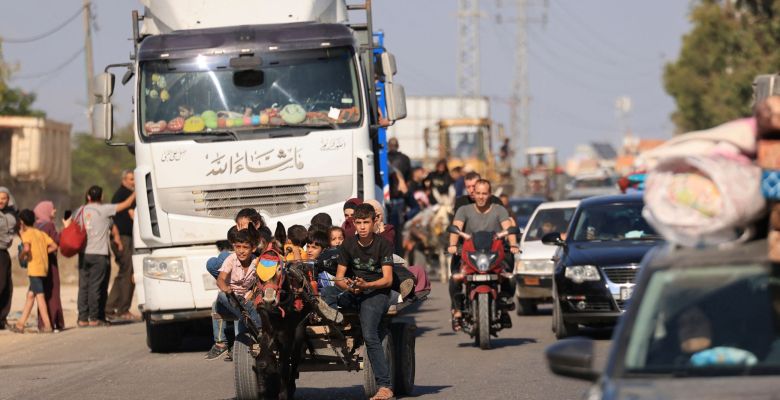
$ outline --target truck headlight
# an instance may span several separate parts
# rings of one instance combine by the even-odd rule
[[[599,281],[601,278],[597,267],[590,265],[586,265],[582,266],[567,266],[565,270],[565,277],[571,280],[575,283],[581,283],[585,281]]]
[[[143,261],[143,268],[144,276],[155,279],[179,281],[185,281],[184,270],[184,261],[180,258],[160,258],[146,257]]]
[[[554,262],[549,259],[541,259],[539,260],[524,260],[518,261],[516,268],[516,273],[524,273],[547,274],[552,274],[554,267]]]

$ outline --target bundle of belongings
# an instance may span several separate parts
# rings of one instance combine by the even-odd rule
[[[766,212],[766,199],[780,199],[780,140],[772,144],[779,144],[769,151],[763,139],[767,132],[780,132],[780,117],[775,125],[764,117],[762,110],[770,104],[775,104],[780,114],[780,97],[773,97],[756,106],[756,117],[735,120],[708,130],[692,132],[677,136],[666,143],[641,155],[638,160],[639,167],[648,170],[644,183],[645,219],[669,242],[688,247],[716,246],[749,239],[756,234],[755,224]],[[774,155],[773,163],[762,162],[762,151]],[[771,185],[771,190],[761,190],[766,185]],[[764,155],[763,159],[772,158]]]

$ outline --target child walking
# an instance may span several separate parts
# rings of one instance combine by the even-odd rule
[[[27,263],[28,276],[30,281],[30,285],[22,315],[15,325],[10,326],[10,330],[17,333],[24,333],[24,327],[35,303],[37,303],[39,315],[43,321],[44,328],[40,332],[49,333],[53,331],[44,295],[44,280],[48,273],[48,254],[56,251],[58,246],[48,235],[34,227],[35,215],[32,210],[26,209],[20,212],[21,227],[20,232],[22,247],[19,257],[21,262]]]

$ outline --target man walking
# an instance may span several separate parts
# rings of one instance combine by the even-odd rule
[[[135,320],[136,318],[130,311],[134,290],[132,257],[133,243],[132,233],[133,227],[135,202],[133,202],[129,209],[117,212],[113,219],[114,223],[112,230],[113,238],[111,246],[118,267],[118,271],[108,297],[105,313],[109,320]],[[112,203],[117,204],[126,200],[134,193],[134,174],[132,170],[125,170],[122,174],[121,184],[112,198]]]
[[[84,251],[79,256],[79,289],[77,301],[78,307],[78,327],[95,326],[104,326],[108,324],[105,319],[105,310],[110,271],[109,248],[109,239],[111,227],[111,218],[118,212],[128,209],[135,200],[135,192],[122,202],[118,204],[102,204],[102,196],[103,192],[101,186],[91,186],[87,192],[86,198],[87,204],[79,208],[74,214],[73,222],[81,224],[86,228],[87,236],[87,241]]]
[[[404,216],[406,209],[406,197],[410,195],[407,185],[410,181],[411,177],[411,162],[408,156],[399,151],[399,141],[395,138],[388,139],[388,161],[390,168],[393,172],[390,178],[390,200],[386,205],[387,209],[388,223],[400,228],[396,230],[395,250],[396,254],[402,254],[402,242],[401,231],[405,221]]]

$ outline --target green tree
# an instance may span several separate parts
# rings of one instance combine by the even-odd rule
[[[71,173],[72,177],[71,194],[71,205],[75,207],[83,203],[85,194],[88,188],[93,185],[100,185],[104,191],[104,201],[109,201],[114,191],[120,183],[121,172],[126,169],[133,169],[135,165],[135,159],[126,147],[119,147],[107,146],[104,140],[95,138],[87,133],[78,133],[73,136],[73,144]],[[116,141],[132,142],[132,125],[116,130]]]
[[[677,109],[672,115],[672,119],[680,132],[703,129],[752,113],[752,82],[757,74],[777,72],[780,58],[780,21],[775,17],[780,9],[780,0],[741,0],[736,1],[700,0],[692,9],[690,16],[694,29],[683,37],[681,50],[678,59],[666,66],[664,74],[665,89],[676,101]]]
[[[30,116],[45,117],[45,112],[31,108],[36,98],[35,93],[29,93],[17,88],[12,88],[8,86],[7,82],[11,75],[11,68],[3,60],[2,46],[0,41],[0,115]]]

